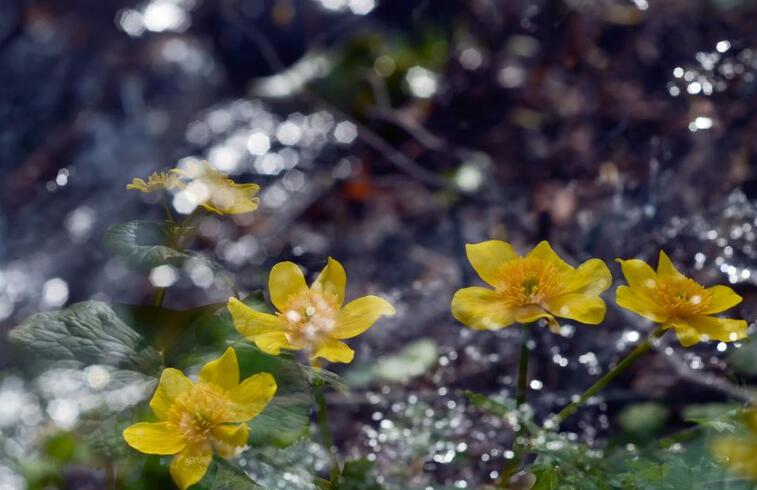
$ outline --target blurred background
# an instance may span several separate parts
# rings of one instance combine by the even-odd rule
[[[330,401],[339,451],[375,461],[380,482],[391,488],[473,488],[496,477],[512,441],[512,430],[468,404],[463,391],[512,396],[518,352],[517,331],[470,332],[450,318],[449,302],[454,291],[477,280],[465,257],[464,244],[491,238],[507,239],[523,251],[545,238],[573,265],[588,258],[637,257],[654,262],[661,248],[687,273],[704,284],[727,283],[746,299],[731,315],[754,321],[757,277],[757,2],[750,0],[403,0],[67,0],[2,0],[0,8],[0,376],[0,488],[57,488],[101,488],[103,473],[66,448],[39,442],[77,427],[85,396],[98,388],[78,370],[56,379],[23,377],[10,360],[4,335],[28,315],[89,299],[127,303],[149,303],[155,285],[171,285],[165,305],[178,308],[226,300],[230,291],[209,267],[195,263],[156,276],[130,271],[101,245],[107,225],[139,218],[161,219],[161,210],[148,196],[123,190],[128,182],[186,159],[205,159],[237,180],[261,184],[261,208],[253,214],[205,220],[192,246],[218,258],[245,293],[264,287],[270,265],[289,258],[315,274],[331,255],[346,265],[349,298],[368,293],[384,295],[400,312],[354,341],[356,363],[332,367],[349,383],[350,396],[335,394]],[[637,429],[638,417],[656,422],[650,433],[681,426],[691,406],[754,399],[757,345],[719,343],[685,349],[664,345],[610,387],[602,401],[580,412],[566,428],[587,443]],[[607,321],[598,327],[562,323],[562,337],[540,330],[532,341],[531,401],[538,418],[559,409],[650,330],[645,321],[620,311],[609,301]],[[323,458],[306,445],[298,450],[309,458]],[[18,460],[43,466],[19,471]]]

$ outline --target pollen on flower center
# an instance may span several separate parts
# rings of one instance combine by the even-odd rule
[[[705,288],[695,281],[689,278],[683,277],[663,277],[658,279],[655,287],[655,291],[662,306],[671,314],[681,316],[694,315],[699,313],[707,308],[711,301],[711,295]]]
[[[285,332],[290,343],[297,348],[311,347],[335,327],[338,308],[335,297],[327,292],[307,290],[292,296],[287,303],[280,315],[286,322]]]
[[[560,292],[561,273],[554,264],[535,257],[519,257],[502,264],[498,272],[500,279],[496,289],[501,292],[508,307],[515,307],[541,303]]]
[[[205,440],[211,437],[210,431],[224,420],[230,408],[228,399],[223,389],[216,385],[208,383],[196,384],[189,390],[181,394],[175,401],[169,410],[168,419],[187,440],[194,442]]]

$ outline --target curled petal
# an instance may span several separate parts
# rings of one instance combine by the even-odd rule
[[[230,415],[222,422],[231,423],[246,422],[254,418],[262,412],[265,407],[273,397],[277,390],[277,385],[273,376],[267,373],[260,373],[249,377],[244,380],[235,388],[229,392],[229,398],[233,404]]]
[[[561,272],[569,272],[575,269],[566,262],[555,252],[547,241],[541,241],[525,256],[538,258],[546,262],[551,263]]]
[[[149,404],[153,412],[159,420],[163,420],[167,419],[168,411],[176,398],[182,393],[191,389],[193,385],[192,381],[188,378],[179,370],[172,368],[168,368],[163,370],[158,386]]]
[[[217,426],[212,429],[212,445],[215,450],[221,457],[228,458],[234,456],[239,449],[245,447],[247,443],[249,432],[248,424],[244,423],[237,425],[221,425]]]
[[[352,361],[354,357],[354,351],[344,343],[334,338],[325,337],[317,347],[311,357],[312,359],[319,358],[324,358],[331,362],[337,362],[348,363]]]
[[[682,346],[688,347],[702,341],[715,340],[725,342],[731,342],[740,340],[747,337],[746,333],[748,325],[745,320],[719,318],[710,316],[698,315],[684,319],[671,322],[676,331],[677,335]]]
[[[569,276],[570,278],[565,286],[565,293],[580,293],[586,295],[599,295],[610,287],[612,283],[612,276],[609,269],[603,260],[594,258],[583,263]]]
[[[506,305],[501,295],[494,290],[478,287],[471,287],[458,290],[453,297],[451,304],[452,316],[463,324],[475,330],[494,330],[509,326],[515,321],[514,314]]]
[[[654,322],[663,323],[667,321],[669,317],[668,313],[650,296],[643,290],[626,286],[619,286],[616,292],[616,303],[623,308],[634,312]]]
[[[560,317],[572,319],[582,323],[594,325],[601,323],[604,319],[606,312],[606,306],[604,301],[597,296],[588,296],[583,294],[569,293],[550,300],[546,306],[548,311],[554,315]]]
[[[181,452],[174,457],[170,465],[170,472],[174,481],[181,490],[185,490],[190,486],[200,481],[205,475],[212,458],[212,448],[209,441],[202,441],[202,442],[188,446]]]
[[[369,328],[383,315],[390,316],[394,315],[396,312],[393,306],[385,300],[377,296],[370,295],[353,300],[349,303],[339,312],[334,329],[330,332],[335,339],[346,339],[351,338],[360,334]]]
[[[733,291],[730,287],[719,285],[707,289],[706,291],[710,296],[710,300],[707,308],[700,313],[707,315],[722,312],[742,302],[742,297]]]
[[[346,274],[344,269],[338,261],[330,257],[327,264],[318,276],[313,284],[312,289],[316,291],[322,291],[337,297],[337,305],[341,306],[344,300],[346,284]]]
[[[263,351],[272,355],[278,355],[281,349],[287,349],[292,347],[284,334],[284,326],[279,317],[269,314],[256,311],[235,298],[230,298],[228,304],[228,308],[232,317],[235,327],[244,337],[253,342]]]
[[[515,321],[522,324],[532,323],[543,318],[547,319],[548,324],[555,322],[553,315],[539,306],[535,305],[529,305],[515,309]]]
[[[297,265],[292,262],[280,262],[273,266],[270,273],[269,280],[269,292],[272,304],[280,311],[284,311],[290,297],[308,289],[305,280],[302,270]]]
[[[202,381],[209,383],[215,384],[226,390],[230,390],[236,387],[239,383],[239,367],[235,350],[229,346],[222,356],[215,360],[209,362],[202,367],[199,376]]]
[[[128,445],[145,454],[170,455],[178,453],[186,448],[187,442],[181,433],[177,431],[175,427],[167,422],[147,423],[149,422],[142,422],[131,425],[123,431],[123,436]]]
[[[658,276],[677,276],[684,277],[676,268],[673,264],[669,257],[665,252],[661,250],[659,255],[657,271]]]
[[[473,244],[466,244],[466,253],[469,260],[474,269],[483,280],[492,286],[496,286],[500,279],[498,274],[498,270],[503,263],[518,257],[517,253],[509,243],[497,240],[491,240]]]
[[[650,290],[655,288],[657,284],[657,275],[653,269],[646,263],[639,259],[631,259],[627,260],[617,259],[615,260],[620,263],[624,276],[630,287],[645,290]]]

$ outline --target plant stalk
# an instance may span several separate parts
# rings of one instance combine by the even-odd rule
[[[529,359],[528,344],[530,336],[530,324],[521,324],[521,342],[518,375],[518,381],[516,395],[516,407],[520,413],[526,403],[528,384],[528,363]],[[518,442],[524,438],[526,430],[525,423],[521,421],[513,446],[514,458],[506,464],[501,473],[499,482],[502,488],[507,488],[511,477],[521,468],[528,452],[528,445]]]
[[[314,390],[316,417],[324,448],[328,452],[331,463],[330,474],[331,482],[335,483],[339,478],[341,471],[329,419],[325,396],[324,384],[322,380],[314,380],[313,386]]]
[[[581,395],[579,399],[569,404],[558,413],[554,421],[560,423],[577,411],[587,400],[596,394],[623,372],[638,359],[644,355],[652,349],[653,342],[663,336],[666,331],[660,326],[643,342],[635,347],[632,351],[623,358],[617,365],[598,380]]]

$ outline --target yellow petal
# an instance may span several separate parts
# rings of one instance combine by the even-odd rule
[[[710,302],[706,309],[700,313],[707,315],[722,312],[742,302],[742,297],[733,291],[730,287],[718,285],[707,289],[706,291],[710,296]]]
[[[213,428],[212,431],[213,438],[212,443],[213,447],[218,454],[225,458],[229,458],[235,455],[238,449],[245,447],[247,444],[249,432],[248,424],[244,423],[237,425],[220,425]]]
[[[470,287],[458,290],[453,297],[451,304],[451,309],[453,317],[468,327],[477,330],[493,330],[509,326],[515,321],[514,314],[506,305],[500,293],[490,289],[478,287]]]
[[[168,411],[178,395],[192,388],[193,384],[191,380],[184,375],[181,371],[173,368],[168,368],[163,370],[158,386],[149,404],[153,412],[159,420],[166,420]]]
[[[609,288],[612,283],[612,276],[609,269],[604,261],[595,258],[582,263],[577,269],[568,276],[569,278],[565,286],[564,292],[569,293],[581,293],[587,295],[598,295]]]
[[[394,315],[396,312],[393,306],[385,300],[377,296],[370,295],[353,300],[347,304],[339,313],[336,320],[336,324],[330,335],[337,339],[347,339],[358,335],[369,328],[383,315],[390,316]]]
[[[186,447],[187,443],[184,437],[176,430],[175,426],[166,422],[149,423],[147,422],[141,422],[132,425],[123,431],[123,436],[128,445],[141,452],[146,454],[167,455],[175,454],[181,451]]]
[[[179,488],[183,490],[194,484],[199,482],[205,475],[212,458],[212,449],[211,445],[207,440],[202,442],[188,446],[181,452],[174,457],[170,465],[170,472],[174,481]]]
[[[137,190],[146,193],[150,192],[146,182],[142,179],[138,178],[134,178],[131,183],[126,186],[126,190]]]
[[[661,250],[659,255],[657,271],[658,276],[683,276],[675,267],[672,262],[668,256],[665,252]]]
[[[274,377],[267,373],[260,373],[249,377],[244,380],[235,388],[229,392],[229,398],[233,404],[230,413],[222,422],[227,423],[233,423],[246,422],[257,416],[265,407],[273,397],[277,390],[277,386]]]
[[[287,307],[287,302],[290,297],[307,289],[307,287],[303,273],[299,267],[292,262],[280,262],[273,266],[269,278],[269,293],[273,304],[279,311],[283,311]]]
[[[311,360],[319,357],[324,358],[331,362],[337,362],[348,363],[352,361],[354,357],[354,351],[344,343],[336,339],[327,337],[323,339],[311,356]]]
[[[619,286],[616,291],[616,303],[623,308],[638,314],[654,322],[663,323],[669,319],[669,314],[656,303],[656,301],[643,290],[626,286]]]
[[[344,299],[346,284],[346,274],[341,264],[333,258],[329,257],[328,262],[313,284],[312,289],[316,291],[321,291],[327,293],[336,297],[338,306],[342,305]]]
[[[490,240],[474,244],[466,244],[466,254],[473,268],[484,281],[491,285],[496,286],[501,280],[497,271],[503,263],[518,257],[517,253],[509,243],[497,240]]]
[[[657,284],[657,275],[653,269],[646,263],[639,259],[631,259],[627,260],[619,259],[615,260],[620,263],[625,278],[631,288],[636,288],[644,290],[651,290],[655,288]]]
[[[728,342],[738,341],[747,337],[746,333],[748,325],[745,320],[719,318],[710,316],[698,315],[684,319],[671,322],[676,331],[680,342],[684,347],[688,347],[698,342],[713,340]]]
[[[230,390],[236,387],[239,383],[239,367],[235,350],[229,346],[222,356],[215,360],[209,362],[202,367],[199,376],[202,381],[209,383],[215,384],[226,390]]]
[[[543,318],[547,319],[548,323],[552,323],[554,319],[553,315],[536,305],[529,305],[515,309],[515,321],[522,324],[532,323]]]
[[[731,436],[724,436],[715,438],[712,445],[712,452],[720,459],[722,459],[725,466],[736,473],[750,478],[757,479],[757,438],[750,439]]]
[[[235,298],[230,298],[228,302],[228,308],[232,317],[236,329],[245,337],[256,344],[260,349],[269,354],[274,355],[279,355],[281,348],[287,349],[292,348],[284,333],[284,325],[280,318],[274,315],[259,312],[251,308]]]
[[[569,272],[575,269],[566,262],[555,252],[547,241],[541,241],[525,256],[538,258],[546,262],[551,263],[556,266],[557,269],[562,272]]]
[[[604,301],[597,296],[589,296],[582,294],[570,293],[549,300],[546,306],[547,310],[554,315],[559,317],[568,318],[582,323],[595,325],[601,323],[604,319],[606,312],[606,306]]]

